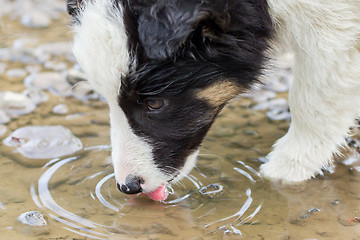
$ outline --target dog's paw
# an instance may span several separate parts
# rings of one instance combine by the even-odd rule
[[[321,172],[321,167],[316,167],[312,164],[306,164],[309,163],[306,159],[298,159],[288,156],[284,154],[279,154],[276,152],[272,152],[267,157],[269,161],[260,166],[260,170],[263,176],[271,180],[279,180],[285,183],[293,183],[305,181],[310,179],[314,177]]]

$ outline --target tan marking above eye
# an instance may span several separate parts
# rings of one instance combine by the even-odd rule
[[[221,106],[241,93],[242,88],[240,87],[235,83],[229,80],[230,81],[220,81],[216,82],[211,85],[206,87],[206,88],[198,90],[196,93],[196,97],[208,101],[211,105],[216,107]]]

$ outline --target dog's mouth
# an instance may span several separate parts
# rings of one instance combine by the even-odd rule
[[[167,184],[163,184],[160,186],[155,190],[151,192],[145,193],[144,194],[148,196],[150,198],[155,201],[162,201],[166,200],[169,194],[168,190],[167,189]]]
[[[143,194],[147,196],[153,200],[156,201],[162,201],[166,200],[169,194],[167,187],[167,185],[171,183],[180,173],[179,170],[171,179],[166,182],[168,183],[164,183],[158,187],[158,188],[151,192],[143,192]]]

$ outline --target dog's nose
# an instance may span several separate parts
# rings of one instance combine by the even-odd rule
[[[128,175],[125,180],[125,184],[121,184],[117,183],[117,186],[120,191],[126,194],[134,194],[138,193],[142,191],[141,186],[144,182],[143,179],[137,176],[133,175]]]

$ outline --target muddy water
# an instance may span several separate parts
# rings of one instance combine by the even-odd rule
[[[291,72],[288,68],[289,63],[277,62],[279,66],[266,78],[277,78],[272,87],[261,87],[257,95],[248,94],[230,104],[221,114],[204,141],[196,169],[180,183],[169,186],[170,194],[169,199],[161,203],[154,202],[142,196],[125,196],[117,191],[113,175],[113,170],[109,160],[110,154],[109,129],[106,103],[100,97],[90,91],[84,82],[73,85],[82,75],[72,55],[68,42],[71,37],[67,27],[67,17],[60,7],[58,17],[41,22],[27,27],[21,11],[17,14],[2,13],[0,31],[0,94],[6,91],[22,94],[25,90],[32,89],[41,100],[37,100],[34,109],[27,113],[19,114],[19,106],[2,107],[9,119],[0,118],[0,166],[0,239],[360,239],[360,223],[353,218],[360,217],[360,170],[359,143],[356,139],[351,143],[352,147],[330,172],[306,183],[291,187],[269,182],[261,177],[258,171],[262,160],[270,150],[272,143],[284,134],[289,125],[285,102],[281,99],[286,97],[286,78],[291,79]],[[3,140],[16,130],[28,126],[58,126],[66,127],[81,140],[82,149],[73,153],[50,158],[27,158],[14,146],[6,146]],[[54,83],[49,83],[51,76],[46,74],[45,81],[30,81],[27,77],[31,75],[38,80],[43,72],[59,74],[65,78]],[[30,1],[29,8],[36,6],[37,1]],[[9,139],[21,143],[22,139],[15,137]],[[30,210],[35,212],[24,217]],[[12,3],[2,0],[4,5]],[[9,113],[9,108],[17,111]]]

